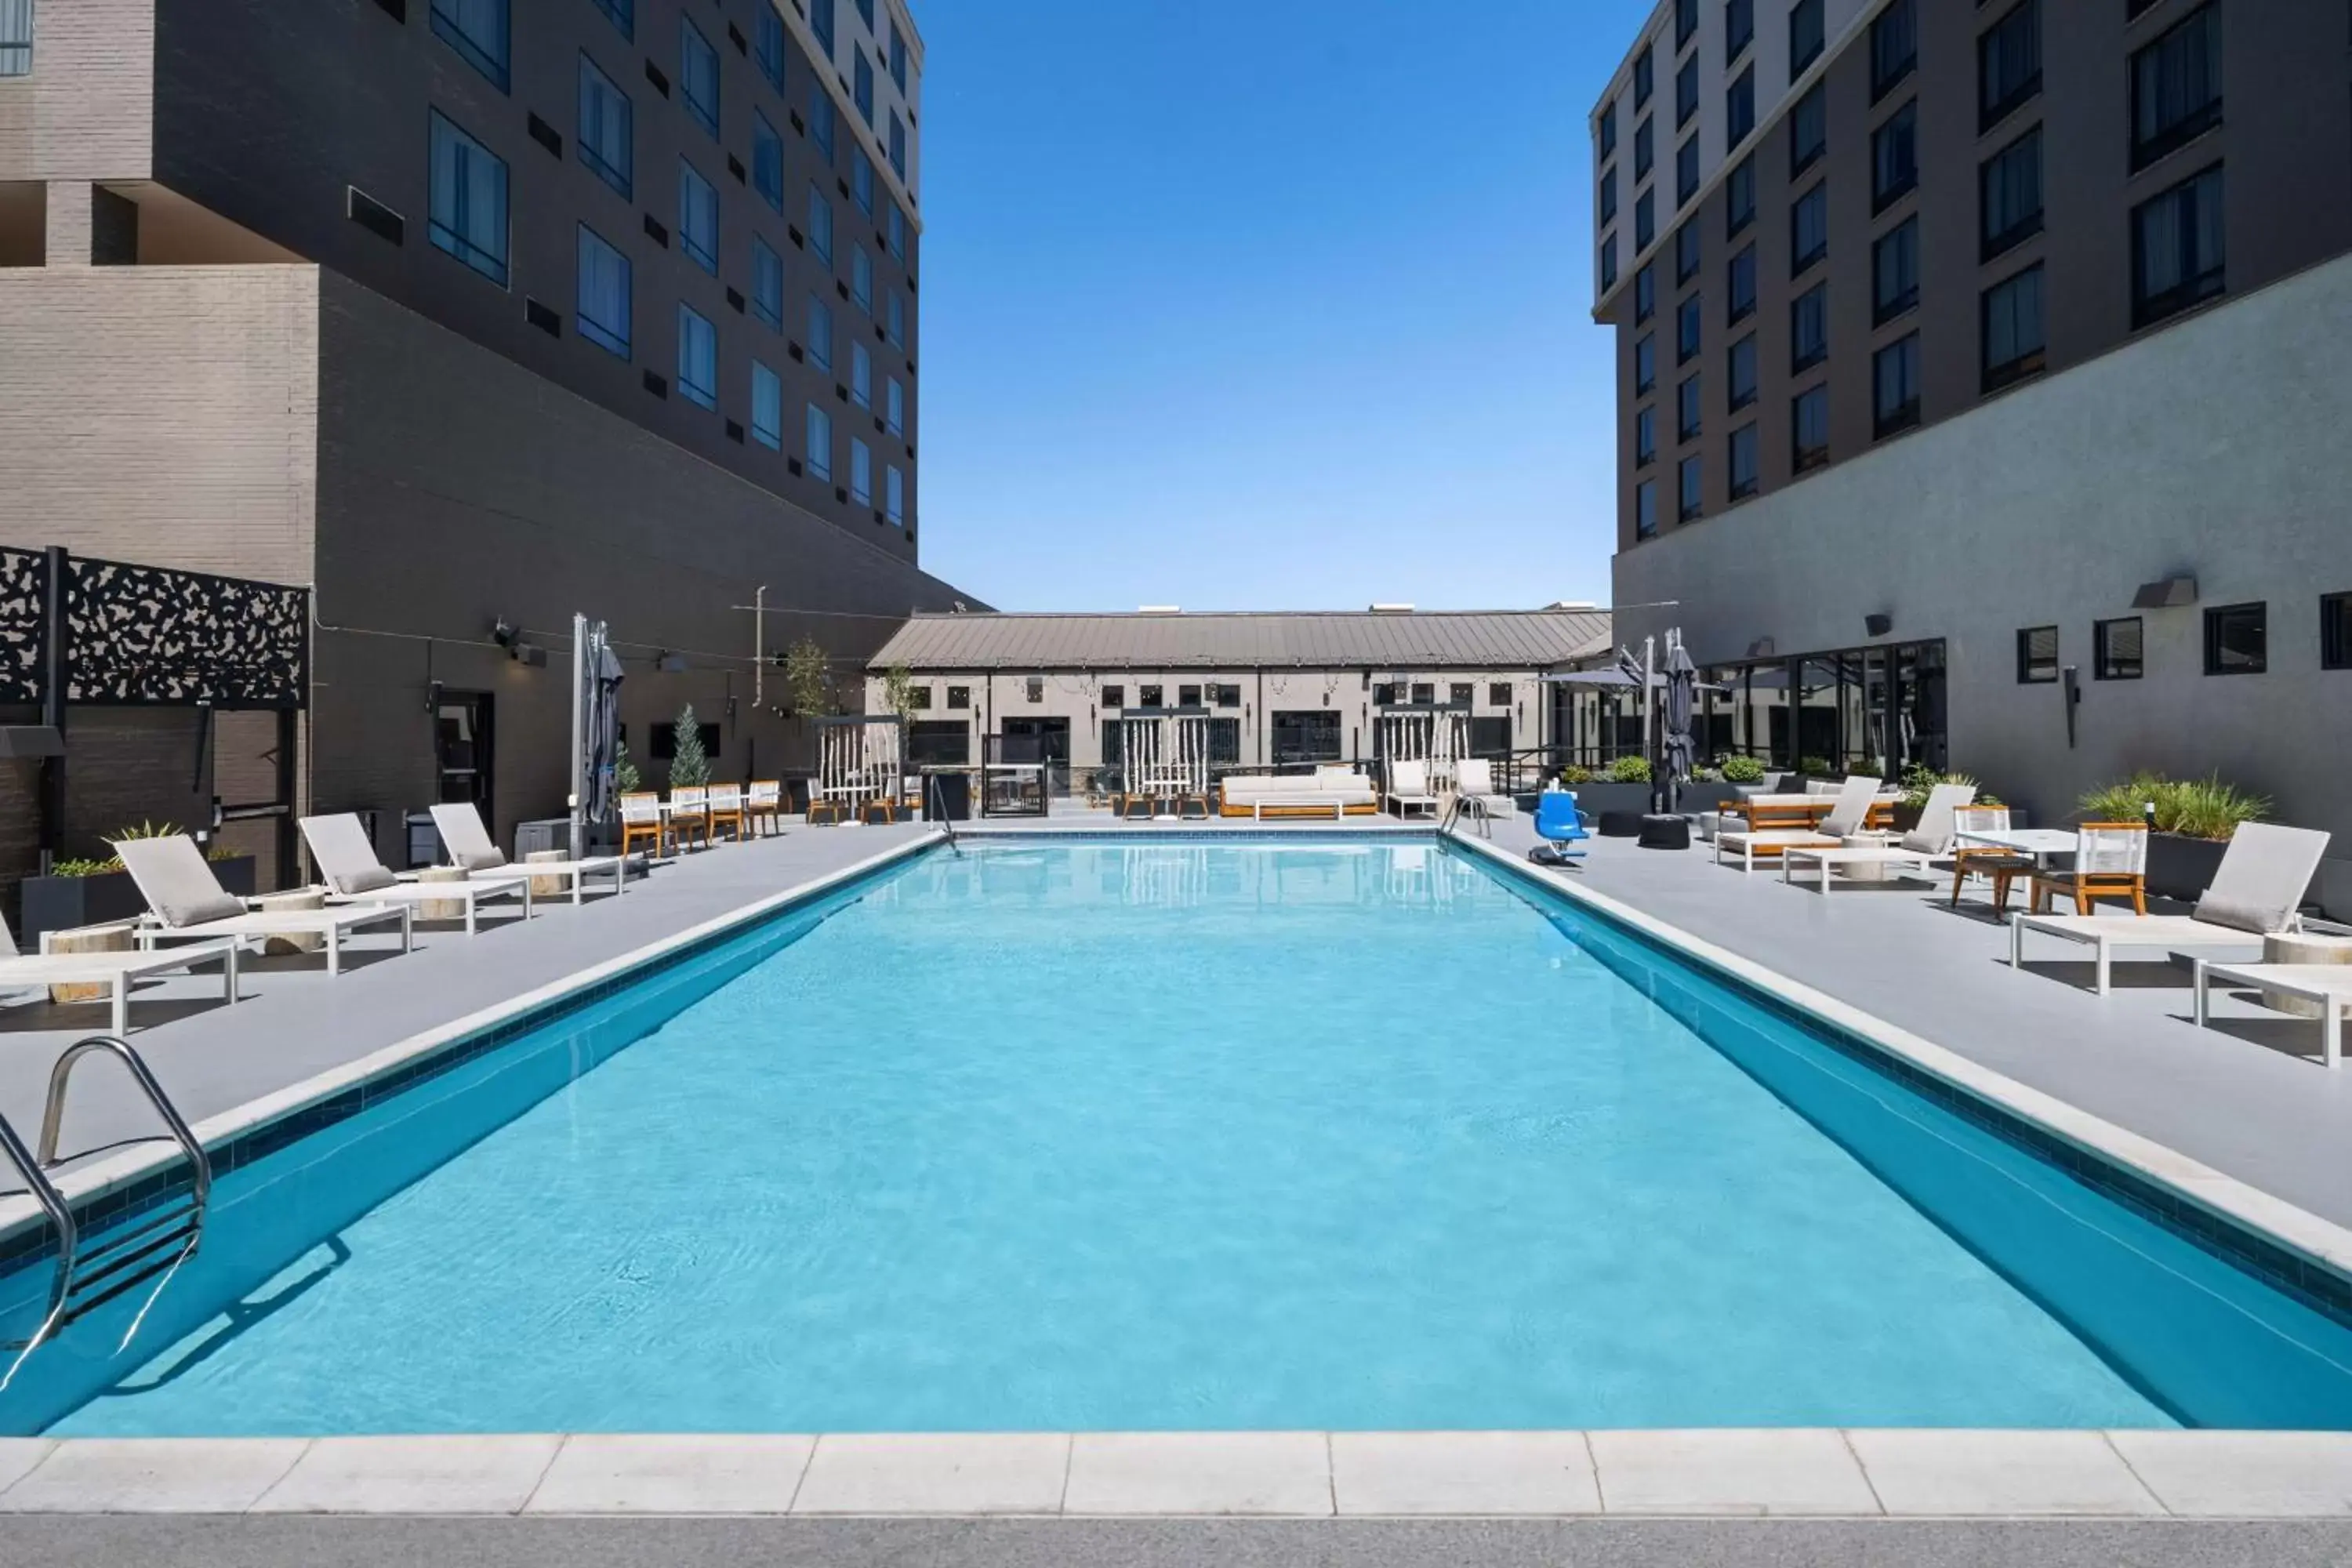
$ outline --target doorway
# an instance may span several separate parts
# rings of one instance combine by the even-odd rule
[[[436,710],[436,803],[469,803],[475,805],[486,826],[495,832],[492,801],[494,718],[493,696],[486,692],[443,692]]]
[[[1044,780],[1049,795],[1067,795],[1070,755],[1070,721],[1066,718],[1007,718],[1002,721],[1002,763],[1044,764]]]

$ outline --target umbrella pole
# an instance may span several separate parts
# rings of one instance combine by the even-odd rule
[[[584,781],[583,752],[584,737],[583,701],[587,668],[585,645],[586,616],[577,612],[572,618],[569,802],[569,842],[571,858],[577,861],[584,853],[583,832]]]

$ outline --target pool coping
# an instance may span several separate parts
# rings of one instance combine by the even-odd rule
[[[2352,1232],[2157,1142],[2029,1086],[1837,998],[1636,909],[1624,901],[1548,871],[1478,838],[1444,834],[1447,844],[1481,857],[1520,880],[1583,906],[1689,959],[1721,972],[1774,1002],[1864,1042],[1889,1058],[2133,1176],[2219,1222],[2297,1256],[2329,1278],[2334,1294],[2352,1298]]]
[[[2352,1433],[2080,1430],[1714,1428],[1550,1432],[1160,1432],[770,1435],[551,1434],[299,1438],[0,1439],[0,1514],[250,1514],[1129,1519],[1221,1518],[1758,1518],[2042,1520],[2352,1520]]]
[[[473,1039],[533,1026],[560,1016],[565,1005],[680,953],[816,899],[946,841],[947,834],[933,831],[793,885],[681,930],[198,1121],[190,1128],[200,1143],[214,1155],[279,1125],[338,1096],[367,1089]],[[178,1149],[151,1142],[110,1152],[55,1178],[58,1192],[78,1215],[139,1184],[176,1170],[185,1159]],[[0,1277],[27,1266],[14,1256],[28,1233],[47,1227],[47,1217],[29,1193],[0,1196]]]

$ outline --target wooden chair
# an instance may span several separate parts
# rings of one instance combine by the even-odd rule
[[[2077,914],[2091,914],[2093,902],[2099,898],[2130,899],[2136,914],[2146,915],[2145,872],[2149,840],[2146,824],[2137,822],[2088,822],[2079,825],[2074,867],[2070,870],[2036,872],[2032,879],[2030,903],[2032,913],[2043,913],[2051,898],[2062,894],[2072,899]]]
[[[707,834],[714,839],[718,829],[722,826],[730,826],[734,841],[740,843],[746,837],[745,816],[742,786],[736,784],[709,785],[706,812]]]
[[[662,855],[667,847],[667,837],[656,793],[626,793],[618,798],[622,835],[621,853],[625,860],[643,842],[647,845],[648,860]]]
[[[751,781],[746,787],[743,806],[744,820],[748,829],[755,834],[773,833],[781,828],[782,789],[781,780]]]
[[[2011,829],[2011,813],[2006,806],[1974,805],[1954,808],[1955,847],[1953,852],[1954,879],[1950,903],[1957,908],[1963,884],[1970,875],[1987,876],[1993,883],[1993,901],[1996,916],[2005,911],[2006,900],[2015,879],[2032,874],[2035,865],[2030,858],[1993,846],[1969,846],[1956,836],[1965,833],[2003,833]]]
[[[677,842],[682,850],[689,834],[696,836],[706,848],[710,841],[710,827],[709,813],[709,790],[702,786],[673,787],[670,793],[670,825]]]

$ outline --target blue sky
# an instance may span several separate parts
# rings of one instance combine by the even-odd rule
[[[925,46],[919,516],[925,567],[1004,609],[1343,608],[1402,599],[1427,607],[1503,607],[1608,597],[1614,463],[1609,338],[1589,317],[1592,244],[1585,116],[1653,0],[1500,0],[1473,8],[1397,0],[916,0]]]

